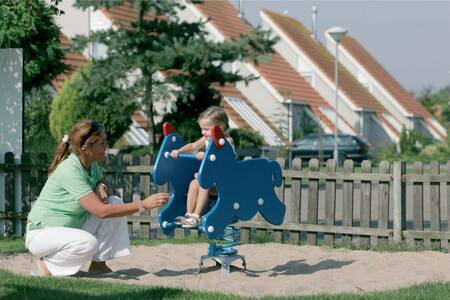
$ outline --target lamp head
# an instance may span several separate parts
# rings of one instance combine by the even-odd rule
[[[348,32],[347,30],[341,27],[337,26],[336,26],[327,30],[326,32],[332,37],[335,42],[339,43],[342,39]]]

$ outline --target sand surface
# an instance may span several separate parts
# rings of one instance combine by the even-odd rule
[[[238,247],[239,254],[246,256],[247,270],[243,270],[241,262],[236,259],[229,275],[224,276],[212,260],[205,261],[203,272],[196,274],[200,257],[206,253],[207,244],[198,244],[180,245],[166,244],[152,247],[144,246],[133,247],[133,255],[116,259],[109,262],[109,266],[117,272],[100,278],[106,281],[117,281],[136,284],[186,288],[199,291],[204,290],[251,296],[280,295],[298,295],[349,292],[364,292],[394,289],[428,281],[450,281],[450,254],[429,251],[421,252],[385,252],[355,251],[343,249],[330,249],[321,247],[274,244],[262,244],[242,245]],[[0,267],[16,273],[29,275],[33,259],[29,253],[10,256],[0,256]],[[82,275],[89,277],[82,271]]]

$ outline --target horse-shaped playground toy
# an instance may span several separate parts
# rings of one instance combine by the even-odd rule
[[[169,234],[176,228],[181,226],[173,223],[175,217],[186,214],[186,200],[189,184],[195,178],[194,175],[197,171],[199,184],[202,188],[208,189],[215,185],[218,195],[215,205],[202,217],[201,224],[198,229],[205,233],[208,239],[219,240],[222,244],[210,243],[208,249],[208,254],[200,258],[199,273],[205,259],[211,258],[221,265],[223,273],[229,273],[230,263],[236,259],[242,259],[244,268],[246,268],[245,258],[237,253],[235,247],[238,243],[237,239],[239,235],[237,229],[229,226],[241,220],[246,221],[255,216],[258,211],[269,222],[275,225],[280,225],[283,221],[285,213],[285,207],[275,194],[274,187],[282,185],[282,176],[280,166],[276,161],[272,161],[262,158],[256,158],[238,161],[233,146],[226,140],[220,127],[214,126],[211,133],[212,137],[207,146],[204,157],[201,161],[197,160],[194,154],[180,154],[177,159],[172,158],[170,154],[172,150],[181,148],[185,143],[169,123],[165,123],[163,127],[164,139],[153,170],[153,178],[156,184],[170,184],[172,193],[168,203],[162,210],[158,217],[159,224],[165,234]]]

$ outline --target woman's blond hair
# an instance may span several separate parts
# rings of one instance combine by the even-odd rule
[[[103,125],[93,120],[82,120],[75,124],[72,128],[71,132],[67,141],[62,141],[57,145],[54,158],[48,170],[49,174],[53,173],[53,172],[62,161],[68,157],[70,153],[74,153],[78,156],[80,156],[82,149],[81,151],[83,145],[88,145],[90,146],[97,142],[99,138],[101,130],[105,130],[104,129]]]

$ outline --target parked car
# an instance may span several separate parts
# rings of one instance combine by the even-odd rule
[[[318,158],[324,161],[333,158],[334,146],[334,134],[311,134],[293,145],[292,156],[293,158],[297,157],[303,159],[308,160],[312,158]],[[368,152],[370,147],[367,143],[357,136],[346,134],[338,134],[338,159],[341,164],[346,159],[350,159],[357,162],[361,162],[369,158]]]

